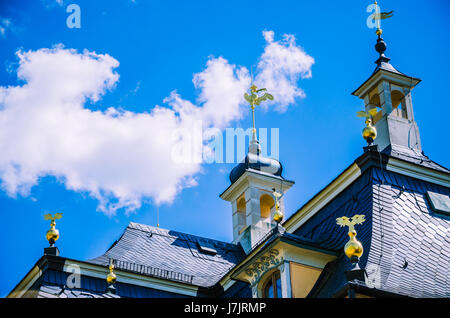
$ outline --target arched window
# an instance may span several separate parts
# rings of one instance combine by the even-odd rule
[[[277,271],[273,273],[272,273],[268,279],[266,281],[263,286],[262,291],[263,298],[282,298],[280,273],[281,272]]]
[[[273,197],[267,194],[263,194],[260,198],[260,206],[261,218],[269,218],[270,216],[270,212],[275,203]]]
[[[370,98],[370,103],[371,107],[368,108],[377,108],[375,107],[381,108],[380,97],[378,93],[377,93]],[[376,124],[382,117],[382,110],[380,109],[373,117],[373,124]]]
[[[404,104],[404,99],[405,97],[403,93],[397,90],[393,90],[391,93],[391,99],[393,108],[393,112],[394,112],[396,116],[407,119],[407,115],[406,108]]]

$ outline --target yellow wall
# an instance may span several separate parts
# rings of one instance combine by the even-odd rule
[[[290,262],[291,283],[292,295],[293,298],[302,298],[306,297],[314,285],[322,271],[321,269],[301,264],[292,262]]]

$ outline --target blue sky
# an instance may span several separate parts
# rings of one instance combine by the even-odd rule
[[[221,57],[237,69],[256,67],[268,45],[262,31],[273,31],[275,44],[288,45],[282,41],[283,33],[295,36],[295,48],[314,59],[314,64],[306,67],[312,76],[300,76],[294,84],[306,94],[280,111],[276,104],[257,112],[257,127],[280,128],[280,160],[283,164],[285,177],[297,183],[285,196],[287,218],[361,155],[364,142],[360,133],[364,123],[354,114],[362,108],[362,102],[351,94],[373,71],[377,57],[374,47],[376,36],[366,25],[368,1],[178,1],[82,1],[22,1],[0,2],[0,88],[24,86],[36,71],[45,80],[48,71],[31,67],[24,69],[26,78],[18,79],[19,59],[15,52],[32,52],[62,44],[70,56],[81,56],[86,49],[91,59],[102,59],[106,54],[115,60],[104,59],[114,72],[102,75],[115,82],[94,98],[81,103],[86,110],[104,112],[110,107],[133,114],[149,113],[158,105],[164,108],[176,107],[176,102],[164,101],[175,90],[183,101],[206,107],[201,100],[202,88],[194,87],[193,75],[208,71],[208,63]],[[39,168],[38,178],[24,191],[11,191],[11,180],[2,179],[0,194],[1,227],[0,232],[0,296],[5,296],[23,277],[39,258],[48,244],[44,237],[49,225],[41,216],[48,212],[61,212],[65,216],[56,224],[62,236],[57,243],[62,256],[83,260],[95,257],[104,252],[120,235],[130,221],[156,225],[156,204],[153,195],[139,197],[140,207],[129,213],[123,207],[112,214],[99,210],[103,189],[96,195],[88,189],[83,179],[68,185],[63,172],[71,171],[58,152],[83,153],[86,147],[69,143],[69,147],[63,149],[48,147],[36,151],[56,151],[49,158],[58,158]],[[379,2],[383,11],[395,10],[394,17],[383,23],[383,36],[388,45],[386,53],[397,70],[423,80],[413,92],[413,104],[425,154],[442,165],[450,167],[447,110],[448,74],[450,70],[448,59],[450,24],[447,16],[450,4],[444,0],[424,1],[383,0]],[[194,167],[191,176],[197,185],[183,188],[159,207],[160,227],[226,241],[232,240],[231,205],[218,197],[229,185],[228,174],[235,164],[212,163]],[[141,171],[159,171],[170,174],[177,169],[150,150],[145,154],[149,160],[128,166],[98,167],[109,173],[114,181],[114,171],[130,169],[130,174]],[[251,117],[248,108],[240,107],[238,116],[225,121],[223,114],[213,119],[228,127],[250,127]],[[66,8],[72,2],[81,7],[81,29],[71,29],[66,26]],[[0,138],[0,149],[9,149],[5,144],[23,143],[22,129],[16,129],[7,141]],[[127,148],[124,156],[132,158],[147,145],[144,141]],[[53,81],[49,96],[72,80],[63,77]],[[142,182],[154,191],[153,185],[164,181],[157,175]],[[18,153],[23,162],[35,162],[32,152]],[[33,99],[21,109],[33,115]],[[31,136],[44,138],[42,130],[36,130]],[[104,164],[108,166],[107,153],[118,154],[108,147]],[[86,162],[82,167],[92,169],[90,162]],[[95,67],[100,73],[106,70]]]

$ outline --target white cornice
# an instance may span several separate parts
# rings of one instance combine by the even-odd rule
[[[390,157],[387,164],[386,169],[393,172],[403,175],[409,176],[417,179],[440,185],[446,187],[450,187],[450,176],[448,173],[442,172],[427,168],[411,163],[400,160]]]
[[[352,94],[356,96],[361,97],[365,95],[369,89],[377,85],[379,81],[384,80],[396,84],[408,87],[414,88],[420,81],[420,79],[414,78],[403,74],[399,74],[381,69],[380,69],[374,74],[355,91]]]
[[[236,200],[238,196],[240,196],[249,185],[250,183],[264,187],[271,188],[275,184],[282,184],[283,190],[286,191],[291,188],[294,183],[293,181],[288,180],[268,175],[258,172],[247,170],[233,183],[223,192],[220,196],[223,200],[230,201]]]

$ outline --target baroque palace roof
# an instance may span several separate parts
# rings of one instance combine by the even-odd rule
[[[293,269],[311,276],[302,276],[301,288],[309,278],[310,287],[297,292],[304,297],[353,297],[355,293],[367,297],[450,297],[450,170],[433,161],[424,154],[412,106],[411,91],[420,81],[397,71],[385,56],[386,44],[381,37],[382,31],[378,26],[376,50],[380,54],[375,71],[353,94],[364,100],[365,111],[359,112],[366,120],[368,134],[362,134],[368,143],[363,154],[359,157],[324,188],[282,223],[281,197],[295,183],[282,177],[282,165],[278,161],[262,157],[255,127],[247,156],[230,173],[231,184],[220,197],[232,203],[233,231],[233,242],[229,243],[131,222],[117,241],[103,254],[91,260],[81,261],[59,256],[59,252],[53,244],[59,236],[52,215],[52,237],[51,246],[7,297],[87,297],[91,298],[120,297],[263,297],[266,289],[258,287],[264,276],[277,270],[284,275],[282,295],[294,296],[294,286],[288,274]],[[358,228],[358,239],[365,250],[355,263],[343,250],[348,240],[347,233],[336,224],[337,218],[365,217],[365,223]],[[252,85],[251,95],[245,94],[247,100],[251,102],[252,109],[262,101],[274,98],[265,90]],[[349,275],[354,269],[365,276]],[[78,284],[72,284],[72,279],[79,279]],[[290,267],[294,262],[298,268]],[[74,270],[80,270],[77,277]]]
[[[284,223],[287,229],[283,232],[271,230],[255,248],[268,246],[279,237],[316,250],[324,250],[338,256],[327,264],[307,297],[339,297],[350,287],[363,289],[372,295],[403,297],[450,297],[450,216],[435,212],[428,197],[428,192],[450,195],[450,188],[393,172],[386,169],[391,156],[367,151],[354,162],[361,170],[361,175],[309,219],[296,229],[290,225],[297,214],[301,214],[302,207]],[[115,261],[117,271],[137,274],[141,277],[148,277],[195,286],[197,291],[191,296],[250,297],[251,293],[248,284],[238,281],[225,291],[219,287],[221,280],[235,269],[247,257],[239,244],[233,244],[131,222],[122,235],[104,254],[96,258],[83,262],[87,266],[98,266],[106,270],[110,258]],[[68,273],[62,270],[71,259],[57,256],[45,255],[35,265],[44,270],[42,275],[27,292],[27,297],[86,297],[90,298],[107,297],[187,297],[178,293],[120,281],[116,283],[117,293],[107,293],[107,286],[105,278],[81,275],[81,288],[67,288]],[[346,233],[336,227],[335,218],[344,215],[351,216],[356,213],[366,213],[366,223],[358,232],[358,238],[363,244],[365,252],[360,261],[361,267],[366,269],[369,280],[348,282],[344,272],[349,269],[350,263],[343,253],[343,246],[347,239]],[[422,164],[424,168],[431,169],[429,164]]]

